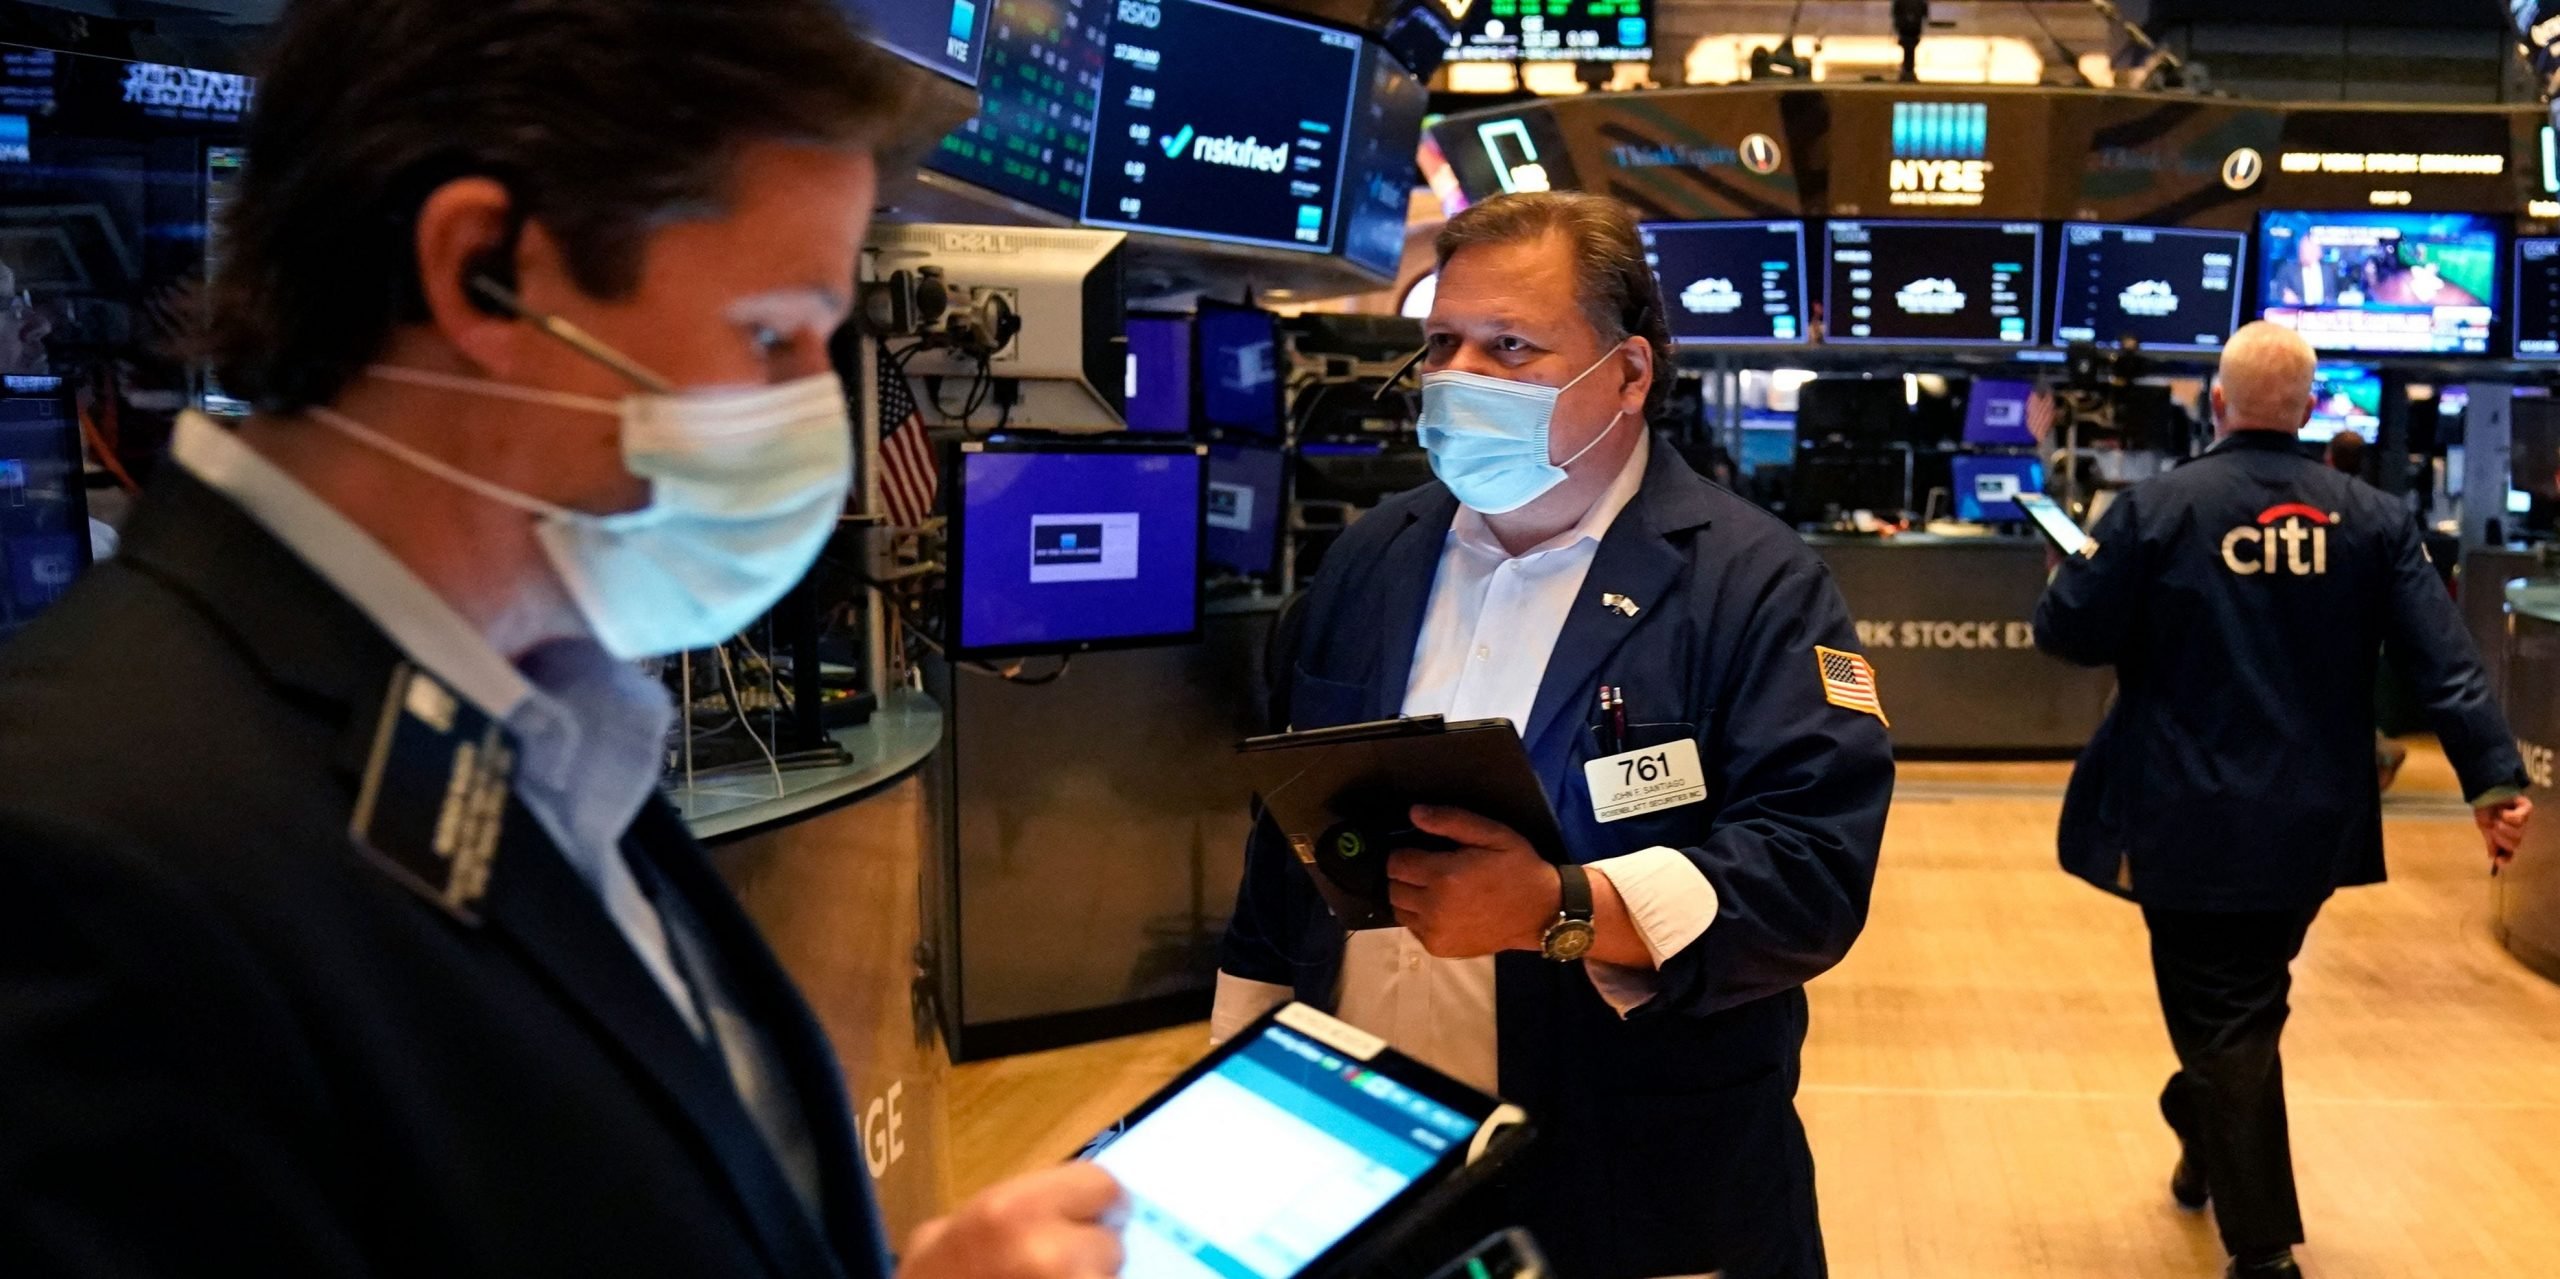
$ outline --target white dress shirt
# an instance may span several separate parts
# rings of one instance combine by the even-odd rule
[[[663,687],[589,640],[545,644],[514,666],[438,594],[368,534],[274,463],[207,418],[189,412],[180,418],[171,445],[172,461],[234,502],[384,632],[401,653],[514,733],[519,749],[515,793],[599,899],[602,908],[692,1033],[715,1051],[808,1211],[819,1213],[817,1164],[800,1101],[765,1036],[740,1009],[713,964],[696,922],[673,930],[642,888],[621,851],[622,837],[658,783],[675,708]]]
[[[1525,727],[1567,615],[1582,600],[1583,586],[1604,535],[1641,488],[1651,444],[1642,438],[1613,484],[1575,527],[1516,556],[1505,550],[1482,515],[1463,506],[1452,523],[1429,597],[1401,710],[1404,715],[1443,715],[1451,719],[1502,718]],[[1397,1048],[1489,1093],[1497,1090],[1499,1078],[1492,957],[1452,960],[1431,957],[1408,929],[1354,931],[1347,941],[1337,1015],[1386,1039]],[[1715,919],[1719,899],[1703,872],[1674,849],[1656,847],[1587,864],[1616,888],[1657,967],[1694,942]],[[1221,1041],[1291,994],[1284,987],[1220,973],[1211,1036]],[[1651,999],[1659,984],[1655,971],[1584,961],[1601,996],[1623,1015]]]

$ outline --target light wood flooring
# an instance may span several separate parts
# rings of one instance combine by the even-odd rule
[[[1816,1148],[1828,1249],[1838,1277],[2218,1276],[2220,1255],[2208,1219],[2177,1212],[2164,1189],[2175,1143],[2156,1116],[2155,1095],[2172,1063],[2151,987],[2139,914],[2056,869],[2052,839],[2067,764],[1905,764],[1867,933],[1843,966],[1812,985],[1813,1026],[1800,1105]],[[2337,897],[2315,927],[2300,963],[2286,1049],[2297,1163],[2310,1242],[2299,1254],[2313,1279],[2549,1279],[2560,1274],[2560,989],[2517,965],[2489,935],[2493,882],[2441,755],[2422,745],[2385,806],[2393,882]],[[1060,1157],[1191,1059],[1206,1042],[1199,1026],[957,1069],[951,1096],[957,1190]]]

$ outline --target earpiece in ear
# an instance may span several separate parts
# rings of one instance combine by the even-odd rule
[[[466,269],[463,281],[463,292],[474,308],[487,315],[508,318],[523,318],[523,308],[513,290],[502,278],[494,260],[483,258]]]

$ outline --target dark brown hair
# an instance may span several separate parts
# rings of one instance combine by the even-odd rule
[[[1646,258],[1635,214],[1621,200],[1580,191],[1503,194],[1466,209],[1447,222],[1434,242],[1438,262],[1443,268],[1456,251],[1469,246],[1520,243],[1555,233],[1564,237],[1574,254],[1579,306],[1605,342],[1619,342],[1641,336],[1653,350],[1653,381],[1645,406],[1648,416],[1660,413],[1674,381],[1671,363],[1672,347],[1659,287]]]
[[[518,218],[538,221],[560,240],[576,285],[595,297],[624,297],[637,285],[643,249],[656,226],[720,209],[742,143],[768,139],[870,148],[889,147],[916,86],[906,66],[862,41],[832,0],[296,0],[278,23],[258,91],[243,182],[218,229],[221,260],[202,346],[225,390],[275,413],[332,401],[378,352],[396,326],[426,319],[414,248],[416,210],[438,186],[465,176],[488,176],[509,188]]]

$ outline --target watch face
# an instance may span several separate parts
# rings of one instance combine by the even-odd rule
[[[1564,920],[1551,927],[1544,939],[1544,954],[1548,959],[1558,962],[1569,962],[1580,959],[1590,950],[1594,940],[1594,927],[1586,921]]]

